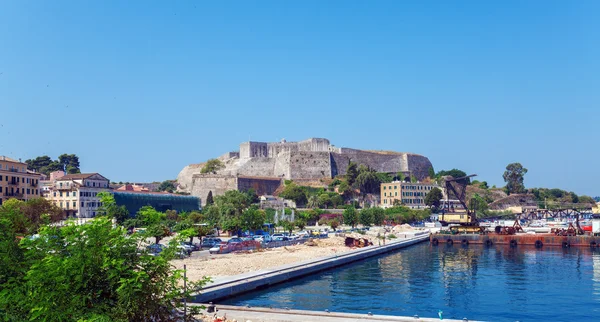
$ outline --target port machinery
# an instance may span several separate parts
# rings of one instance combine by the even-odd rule
[[[452,246],[455,242],[464,245],[472,244],[495,245],[509,245],[513,247],[520,245],[532,245],[538,248],[545,246],[554,246],[569,247],[582,246],[596,248],[600,247],[600,236],[595,236],[590,232],[584,232],[580,225],[579,220],[582,215],[591,215],[591,208],[570,208],[542,209],[525,212],[517,216],[512,226],[496,226],[493,232],[486,231],[486,227],[481,226],[477,218],[476,211],[468,207],[465,201],[466,197],[466,187],[468,183],[467,179],[477,175],[471,175],[454,179],[450,176],[444,178],[446,191],[446,201],[442,209],[439,221],[444,226],[449,226],[448,230],[439,232],[430,236],[430,244],[435,245],[442,243]],[[521,219],[531,220],[553,218],[565,218],[568,217],[575,217],[575,221],[570,223],[567,228],[552,228],[550,233],[525,233],[520,224]],[[452,198],[458,201],[458,205],[463,208],[458,210],[448,201]]]

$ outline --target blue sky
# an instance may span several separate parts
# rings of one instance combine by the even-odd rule
[[[301,140],[311,137],[328,137],[335,146],[414,152],[428,156],[436,169],[460,168],[492,184],[503,185],[502,174],[507,163],[520,162],[530,170],[525,179],[526,186],[560,187],[581,194],[600,195],[599,150],[600,98],[600,1],[225,1],[203,2],[181,1],[1,1],[0,14],[0,154],[25,159],[45,154],[55,157],[62,153],[78,153],[84,172],[100,172],[113,181],[159,181],[176,177],[182,167],[237,149],[241,141]]]

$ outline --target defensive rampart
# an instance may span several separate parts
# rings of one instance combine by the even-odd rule
[[[186,166],[180,173],[178,177],[179,189],[188,192],[204,200],[209,191],[213,191],[213,195],[219,195],[230,189],[236,189],[238,176],[253,177],[264,177],[286,179],[313,179],[330,178],[345,174],[349,162],[366,165],[378,172],[396,173],[401,172],[412,175],[419,179],[427,177],[431,162],[424,156],[408,153],[380,151],[370,151],[335,147],[330,144],[329,140],[321,138],[312,138],[298,142],[288,142],[284,140],[275,143],[257,142],[245,142],[241,144],[239,152],[230,152],[218,158],[223,162],[225,167],[214,174],[199,174],[203,164]],[[263,189],[269,191],[272,189]]]

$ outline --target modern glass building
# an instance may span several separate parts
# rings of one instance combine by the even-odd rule
[[[131,217],[133,217],[137,214],[138,210],[144,206],[152,206],[157,210],[163,212],[167,210],[175,210],[178,212],[187,212],[200,209],[200,199],[197,197],[186,195],[168,194],[160,193],[142,192],[120,191],[113,191],[115,201],[119,206],[124,205],[127,209]]]

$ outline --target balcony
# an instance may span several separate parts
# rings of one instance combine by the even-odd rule
[[[6,192],[5,191],[4,196],[9,197],[19,198],[23,198],[24,195],[21,193]]]
[[[19,181],[8,181],[7,184],[10,185],[19,185]]]
[[[72,190],[73,187],[69,185],[65,185],[67,186],[56,186],[55,189],[60,190]]]
[[[36,187],[39,185],[37,183],[31,182],[28,184],[32,187]]]
[[[19,170],[14,168],[12,168],[7,171],[11,172],[19,172]]]

